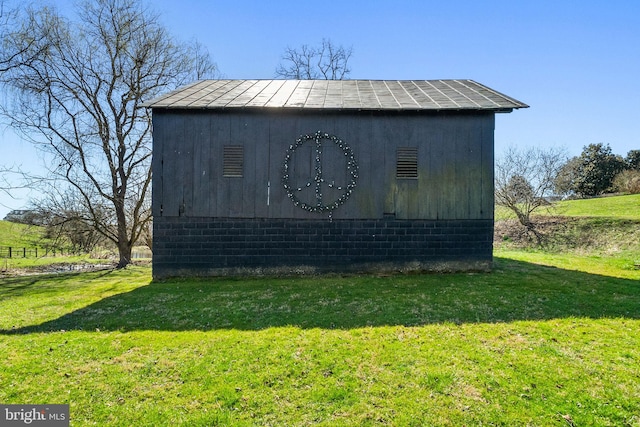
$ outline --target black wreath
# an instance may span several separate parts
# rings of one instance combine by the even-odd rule
[[[310,135],[309,134],[303,135],[296,139],[295,144],[289,146],[285,156],[283,177],[282,181],[288,196],[292,201],[294,205],[310,212],[329,212],[330,217],[333,211],[346,202],[351,195],[357,184],[358,174],[358,166],[351,148],[344,141],[333,135],[318,131],[314,134]],[[329,140],[338,146],[343,152],[347,160],[347,170],[351,176],[351,182],[344,187],[331,184],[326,185],[332,188],[334,187],[340,190],[345,190],[341,197],[329,204],[322,203],[321,184],[325,182],[323,178],[320,163],[322,140]],[[308,141],[314,141],[316,145],[316,163],[314,180],[316,184],[316,205],[311,205],[302,201],[296,196],[295,192],[303,190],[300,188],[294,188],[290,185],[289,168],[289,163],[295,150]],[[310,183],[306,185],[309,187]]]

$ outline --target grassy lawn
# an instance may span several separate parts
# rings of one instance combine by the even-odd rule
[[[544,236],[542,245],[532,245],[525,240],[517,241],[517,233],[509,234],[509,228],[500,228],[507,224],[518,224],[504,207],[496,207],[496,217],[507,221],[497,221],[496,228],[499,232],[494,242],[499,254],[515,259],[554,265],[558,267],[620,277],[624,277],[627,272],[635,270],[640,263],[640,195],[617,196],[559,202],[553,211],[542,210],[536,218],[538,231]]]
[[[614,217],[627,219],[640,220],[640,194],[630,195],[573,200],[563,201],[558,204],[559,211],[562,215],[571,216],[610,217]]]
[[[49,252],[44,248],[55,246],[53,241],[44,237],[44,232],[43,227],[33,226],[5,221],[0,221],[0,272],[11,272],[17,269],[32,268],[36,269],[55,264],[61,264],[97,262],[96,260],[90,260],[88,256],[60,256],[60,251],[56,250],[57,256],[53,256],[53,252]],[[12,247],[13,256],[8,258],[8,247]],[[23,248],[27,248],[27,257],[23,257]],[[36,248],[38,252],[38,257],[34,256]]]
[[[559,215],[573,217],[602,217],[632,220],[640,220],[640,194],[630,195],[614,196],[595,198],[560,201],[547,208],[544,207],[536,211],[536,215]],[[502,206],[495,206],[495,219],[498,220],[516,218],[512,211]]]
[[[41,227],[31,227],[27,225],[0,220],[0,246],[10,246],[16,248],[29,247],[40,247],[40,244],[43,238],[43,233]]]
[[[150,271],[146,266],[114,271],[0,279],[0,401],[4,403],[71,403],[72,426],[249,425],[431,425],[640,426],[640,271],[568,256],[504,251],[498,255],[494,272],[486,274],[421,275],[239,279],[179,279],[151,283]]]
[[[5,273],[11,275],[27,270],[41,271],[53,267],[50,269],[62,269],[66,266],[81,264],[108,264],[112,262],[108,257],[108,253],[101,254],[97,253],[92,255],[88,254],[74,255],[69,255],[66,249],[63,256],[59,248],[55,250],[45,248],[57,247],[54,241],[45,237],[45,233],[43,227],[32,226],[6,221],[0,221],[0,274]],[[12,247],[12,257],[8,258],[8,247]],[[23,248],[27,248],[27,257],[23,256]],[[38,252],[36,258],[35,253],[36,247]]]

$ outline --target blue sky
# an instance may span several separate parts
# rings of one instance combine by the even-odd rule
[[[530,108],[497,115],[495,136],[497,156],[509,146],[566,147],[571,155],[578,155],[584,146],[591,143],[608,143],[616,154],[626,155],[629,150],[640,149],[640,2],[636,0],[565,1],[470,0],[466,1],[348,0],[337,1],[243,0],[226,1],[204,0],[156,0],[149,3],[172,33],[182,40],[196,39],[208,48],[225,78],[271,79],[285,47],[319,43],[323,37],[353,49],[351,79],[473,79],[528,104]],[[19,143],[8,129],[1,136],[2,153],[0,164],[22,164],[27,169],[38,164],[37,156],[26,143]],[[0,194],[0,219],[11,208],[19,208],[27,202],[21,193],[22,198],[14,201]],[[59,0],[54,3],[65,10],[73,1]]]

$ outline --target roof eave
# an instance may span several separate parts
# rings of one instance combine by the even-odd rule
[[[144,104],[143,107],[154,109],[173,110],[212,111],[269,111],[273,112],[277,111],[298,112],[395,112],[421,112],[425,113],[434,112],[482,112],[505,113],[511,113],[514,109],[529,108],[528,105],[510,107],[482,108],[403,108],[348,108],[338,107],[334,108],[316,107],[283,106],[273,107],[258,106],[253,107],[249,106],[239,107],[213,107],[191,106],[180,106],[162,105]]]

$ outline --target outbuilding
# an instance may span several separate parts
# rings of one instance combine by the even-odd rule
[[[494,135],[495,115],[528,106],[472,80],[426,80],[404,81],[357,80],[336,81],[274,80],[208,80],[197,82],[148,102],[153,114],[153,275],[157,278],[180,275],[208,275],[336,271],[423,270],[488,270],[492,264],[494,205]]]

